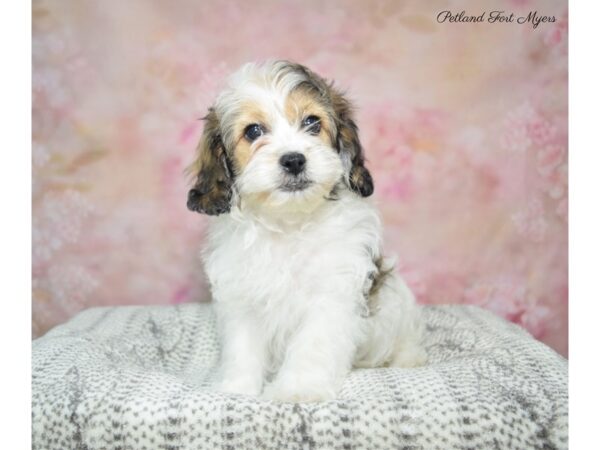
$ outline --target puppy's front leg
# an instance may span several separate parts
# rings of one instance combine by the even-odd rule
[[[350,369],[355,352],[358,329],[358,316],[348,308],[348,301],[331,302],[330,299],[320,299],[311,307],[296,334],[291,338],[281,367],[273,382],[265,390],[265,397],[278,401],[301,402],[312,402],[329,400],[335,397],[339,384]]]
[[[263,335],[255,320],[250,317],[239,317],[228,315],[226,320],[221,321],[222,337],[221,372],[222,377],[220,387],[222,392],[236,393],[248,395],[259,395],[262,390],[265,366],[265,358],[266,354]]]

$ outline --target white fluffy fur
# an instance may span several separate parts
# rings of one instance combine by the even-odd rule
[[[281,79],[276,82],[264,83],[259,67],[248,66],[231,79],[229,88],[220,96],[216,106],[222,120],[235,120],[234,108],[242,99],[256,101],[269,115],[270,132],[261,138],[266,140],[236,179],[232,212],[211,219],[207,247],[203,255],[219,321],[222,338],[222,391],[258,395],[282,401],[317,401],[333,398],[343,378],[353,366],[374,367],[386,364],[408,367],[422,364],[426,357],[420,343],[422,329],[419,310],[409,289],[393,270],[370,303],[378,306],[370,312],[365,294],[370,286],[369,274],[377,271],[374,261],[381,256],[381,236],[380,221],[376,210],[369,201],[350,191],[341,181],[348,174],[340,155],[317,138],[301,130],[298,124],[288,124],[280,106],[296,80]],[[278,161],[281,155],[291,150],[301,152],[307,157],[307,177],[313,182],[307,189],[297,192],[286,192],[279,189],[284,175]],[[326,198],[337,184],[339,199],[331,200]]]

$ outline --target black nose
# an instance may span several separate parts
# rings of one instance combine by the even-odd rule
[[[288,172],[294,175],[297,175],[303,171],[305,167],[306,163],[306,159],[304,155],[300,153],[296,152],[285,153],[280,159],[279,162],[286,172]]]

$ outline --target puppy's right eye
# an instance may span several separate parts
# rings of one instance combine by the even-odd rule
[[[264,129],[261,125],[257,124],[250,124],[245,128],[244,133],[245,138],[250,142],[252,142],[264,134]]]

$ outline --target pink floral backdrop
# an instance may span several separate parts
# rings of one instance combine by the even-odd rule
[[[358,107],[358,122],[376,184],[375,201],[380,205],[386,229],[387,250],[399,256],[399,269],[423,304],[460,303],[477,304],[519,324],[566,356],[567,352],[567,1],[341,1],[137,1],[33,1],[33,336],[37,336],[85,308],[100,305],[135,304],[172,304],[209,299],[198,259],[206,219],[185,209],[187,186],[181,171],[191,160],[202,128],[201,118],[228,74],[246,61],[280,57],[301,62],[346,88]],[[437,23],[436,16],[442,10],[475,14],[498,9],[524,16],[530,11],[556,17],[556,22],[538,25],[510,23]]]

